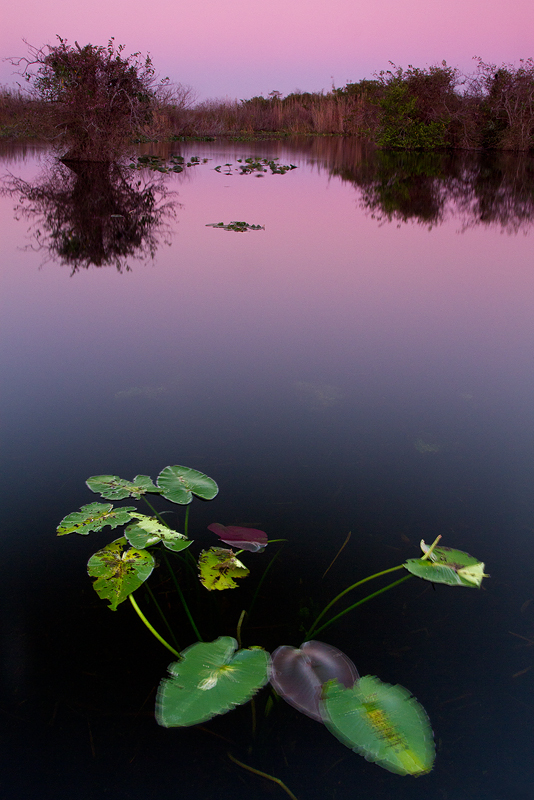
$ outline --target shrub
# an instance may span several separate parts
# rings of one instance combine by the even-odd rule
[[[48,115],[52,117],[59,140],[66,150],[64,158],[75,160],[113,161],[122,151],[134,132],[151,121],[158,82],[150,57],[142,59],[139,52],[127,57],[122,56],[124,45],[115,46],[112,38],[106,48],[89,44],[82,47],[76,42],[74,47],[59,36],[59,44],[38,49],[29,45],[30,56],[13,62],[24,67],[22,74],[31,86],[31,95],[47,104]]]
[[[378,102],[380,112],[376,141],[379,146],[408,149],[433,149],[453,145],[452,121],[458,114],[462,102],[455,90],[459,80],[459,73],[444,62],[439,66],[433,66],[428,69],[421,69],[410,66],[405,71],[400,67],[379,74],[383,89]]]

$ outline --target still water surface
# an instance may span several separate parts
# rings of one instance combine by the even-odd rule
[[[177,144],[160,152],[209,159],[180,173],[76,174],[56,166],[44,148],[5,148],[1,155],[5,190],[0,197],[2,329],[2,696],[6,797],[148,798],[180,793],[192,798],[284,797],[281,789],[235,767],[226,753],[284,780],[299,799],[357,797],[456,800],[528,800],[533,796],[534,628],[532,541],[534,530],[534,262],[532,246],[532,159],[507,156],[495,161],[472,158],[373,156],[358,144],[316,139],[306,143]],[[113,538],[113,532],[55,539],[55,528],[64,515],[95,499],[83,483],[91,474],[156,475],[167,464],[187,464],[212,476],[221,488],[216,500],[191,506],[191,536],[211,547],[207,524],[249,522],[288,542],[260,596],[262,614],[246,645],[298,645],[302,608],[320,608],[350,582],[418,555],[420,538],[465,550],[483,560],[491,576],[480,591],[429,585],[415,579],[352,612],[318,637],[346,651],[361,672],[410,688],[429,714],[438,747],[434,771],[418,779],[393,775],[353,754],[319,725],[281,703],[265,721],[261,696],[257,737],[252,737],[250,705],[193,730],[163,730],[153,719],[154,692],[170,660],[125,604],[112,614],[93,593],[83,565],[91,554]],[[286,174],[240,174],[238,159],[254,155],[297,166]],[[222,621],[213,634],[234,635],[243,590],[222,596]],[[206,226],[236,219],[266,228],[239,234]],[[89,204],[108,204],[105,223],[87,225]],[[252,572],[268,562],[268,551],[245,559]],[[351,540],[324,580],[320,578],[351,530]],[[194,640],[188,630],[178,631],[182,648]]]

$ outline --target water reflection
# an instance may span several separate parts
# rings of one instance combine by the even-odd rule
[[[55,161],[47,165],[37,180],[31,182],[18,177],[12,177],[5,182],[3,192],[16,198],[15,216],[31,221],[31,248],[45,253],[45,261],[52,260],[69,267],[73,274],[92,265],[99,267],[114,266],[120,272],[129,270],[128,262],[131,258],[142,259],[153,258],[160,243],[170,241],[170,220],[174,217],[177,205],[172,194],[161,177],[140,178],[137,172],[133,177],[129,168],[116,164],[81,161]]]
[[[416,800],[532,799],[530,678],[527,640],[534,629],[531,562],[534,462],[533,283],[531,243],[523,236],[500,236],[495,210],[528,207],[529,187],[518,182],[528,158],[439,155],[434,177],[423,160],[415,177],[397,155],[388,160],[356,142],[324,137],[301,143],[204,143],[167,145],[168,151],[213,159],[181,174],[154,176],[181,193],[180,235],[158,253],[157,269],[137,269],[120,278],[113,269],[81,270],[76,280],[63,280],[70,270],[36,269],[42,253],[21,253],[28,221],[12,222],[16,194],[4,198],[2,343],[3,565],[0,593],[5,627],[3,661],[7,772],[12,797],[113,796],[138,799],[171,792],[178,778],[189,799],[246,798],[259,791],[256,775],[245,774],[246,786],[228,767],[228,738],[237,743],[231,752],[257,768],[281,777],[301,798],[351,800],[356,784],[364,797]],[[412,687],[430,714],[440,748],[434,772],[416,782],[384,773],[321,737],[321,728],[280,702],[267,718],[257,705],[257,723],[270,733],[252,743],[249,706],[209,723],[210,730],[164,731],[153,722],[151,690],[164,674],[169,660],[163,647],[145,641],[133,614],[112,615],[93,594],[83,566],[102,540],[84,536],[58,545],[53,532],[62,516],[86,502],[85,479],[94,474],[157,474],[164,464],[186,463],[214,476],[221,488],[212,510],[200,502],[190,523],[199,540],[212,520],[251,524],[289,542],[263,583],[249,640],[273,652],[282,642],[299,645],[298,625],[356,578],[413,556],[420,539],[443,534],[447,542],[483,556],[493,576],[486,589],[466,595],[406,583],[394,598],[378,597],[338,622],[330,640],[347,653],[358,652],[358,668]],[[437,209],[447,191],[451,209],[471,209],[478,228],[463,235],[452,216],[429,234],[426,224],[403,224],[392,202],[392,224],[380,224],[359,207],[364,190],[396,180],[408,190],[402,210],[407,222],[420,220],[409,201],[412,185],[434,198]],[[285,175],[223,177],[212,167],[254,154],[300,165]],[[266,231],[243,238],[205,226],[221,218],[266,223]],[[220,610],[235,624],[252,597],[246,584]],[[34,187],[45,174],[32,156],[10,168]],[[353,538],[331,570],[322,577],[350,530]],[[78,176],[63,167],[73,193]]]
[[[509,233],[529,230],[534,218],[534,160],[529,154],[501,153],[425,153],[363,150],[355,160],[334,166],[331,172],[356,186],[361,194],[361,205],[380,221],[401,224],[413,222],[433,227],[452,217],[460,217],[463,230],[481,225],[496,226]]]

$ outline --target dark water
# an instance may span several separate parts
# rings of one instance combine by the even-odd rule
[[[104,798],[285,796],[280,788],[237,767],[227,754],[284,780],[299,799],[367,797],[454,800],[526,800],[533,796],[534,606],[532,561],[534,450],[534,291],[532,158],[373,155],[357,144],[317,140],[303,143],[177,144],[165,151],[211,159],[178,174],[107,172],[57,167],[42,149],[16,147],[2,150],[2,488],[2,743],[4,796]],[[253,737],[250,704],[195,729],[164,730],[153,721],[154,694],[171,658],[140,624],[127,602],[112,614],[92,591],[84,563],[116,532],[55,538],[61,517],[96,499],[83,484],[91,474],[156,475],[166,464],[184,464],[208,473],[221,489],[212,503],[193,502],[190,527],[197,549],[215,544],[205,528],[210,522],[251,523],[288,542],[263,585],[244,643],[274,647],[302,642],[303,609],[319,609],[350,582],[418,555],[420,538],[465,550],[483,560],[490,575],[480,591],[431,585],[414,579],[352,612],[318,637],[346,651],[360,671],[410,688],[429,713],[438,749],[433,772],[418,779],[390,774],[349,751],[320,726],[282,703],[265,719],[266,689],[257,699],[257,734]],[[252,573],[249,586],[219,596],[210,611],[199,597],[206,635],[235,635],[237,620],[270,556],[243,556]],[[284,175],[239,174],[238,159],[255,155],[299,166]],[[195,641],[173,595],[171,617],[181,648]],[[234,219],[266,228],[237,234],[205,225]],[[351,530],[351,540],[325,578],[320,578]],[[155,623],[157,613],[140,589],[140,601]]]

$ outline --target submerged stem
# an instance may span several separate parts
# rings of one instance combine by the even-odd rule
[[[239,648],[241,648],[241,628],[246,612],[245,610],[242,610],[237,626],[236,636]]]
[[[297,800],[296,796],[292,793],[290,789],[286,786],[282,780],[266,773],[249,766],[240,761],[233,756],[228,751],[228,757],[235,763],[241,767],[246,770],[269,780],[275,783],[281,787],[289,796],[293,800]]]
[[[398,565],[398,566],[381,571],[365,578],[353,584],[344,590],[333,599],[321,612],[315,620],[312,626],[306,634],[306,640],[311,635],[316,632],[316,625],[333,605],[347,593],[361,585],[373,579],[397,570],[402,569],[404,565]],[[322,630],[322,626],[321,628],[317,630]]]
[[[176,646],[179,648],[179,645],[175,635],[157,599],[149,585],[145,582],[145,587],[151,599],[159,613]]]
[[[258,582],[250,605],[248,611],[248,617],[250,617],[261,587],[269,571],[280,554],[282,550],[282,546],[274,555],[270,560],[261,577]]]
[[[179,658],[181,658],[180,653],[176,650],[167,642],[163,638],[148,621],[140,609],[136,601],[133,596],[132,592],[128,597],[136,612],[140,618],[152,634],[172,653]]]
[[[182,591],[174,573],[170,565],[167,557],[165,553],[163,553],[163,556],[175,587],[177,591],[187,616],[191,624],[199,642],[202,642],[203,640],[200,634],[192,616]]]

